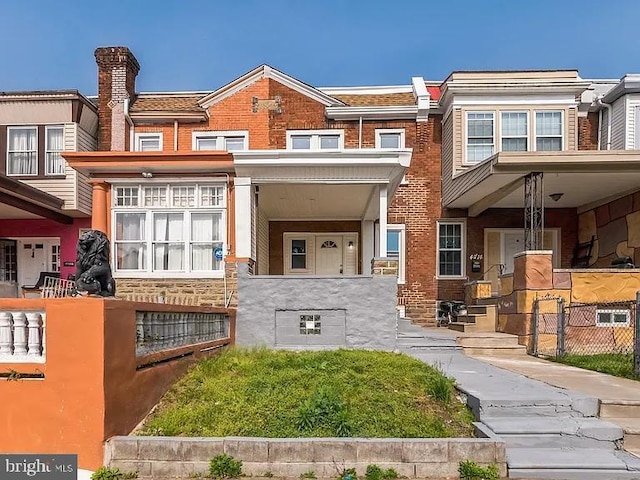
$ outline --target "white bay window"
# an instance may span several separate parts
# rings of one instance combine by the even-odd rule
[[[177,275],[197,272],[206,276],[221,273],[225,239],[225,187],[221,185],[163,185],[148,186],[136,185],[114,186],[114,247],[115,269],[117,273],[139,276]]]
[[[7,175],[38,175],[38,150],[37,127],[26,126],[28,127],[8,127],[7,131],[8,137],[7,160]]]

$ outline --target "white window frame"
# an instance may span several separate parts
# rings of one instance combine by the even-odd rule
[[[629,308],[596,308],[596,327],[630,327],[630,323],[631,317]],[[626,318],[626,322],[614,322],[613,319],[614,314],[625,314]],[[599,319],[601,313],[608,314],[610,315],[611,322],[600,322]]]
[[[298,136],[307,136],[311,137],[310,142],[310,149],[296,149],[304,151],[313,150],[332,151],[344,149],[344,129],[326,129],[324,130],[287,130],[286,135],[286,150],[293,150],[293,137]],[[320,136],[338,136],[338,148],[334,149],[320,149]]]
[[[159,150],[147,150],[147,152],[158,151],[163,151],[163,132],[136,132],[134,135],[135,151],[142,152],[141,145],[141,141],[145,139],[153,138],[157,138],[159,141]]]
[[[59,151],[55,150],[50,150],[48,142],[49,137],[48,132],[51,129],[56,129],[62,131],[62,140],[64,146],[64,137],[65,133],[64,129],[64,125],[46,125],[45,128],[45,175],[50,176],[58,176],[65,175],[66,166],[66,162],[64,158],[60,155],[60,161],[62,162],[63,172],[50,172],[47,168],[49,164],[47,157],[49,153],[58,153],[63,151],[65,149]]]
[[[466,277],[466,227],[467,227],[465,219],[441,219],[436,222],[437,229],[436,232],[436,279],[440,279],[445,280],[450,279],[454,279],[458,280]],[[440,275],[440,263],[439,259],[440,251],[440,225],[457,224],[461,225],[461,271],[460,275]]]
[[[471,110],[473,111],[465,111],[465,136],[464,140],[465,142],[465,152],[464,165],[476,165],[486,160],[486,158],[481,160],[475,161],[469,161],[469,114],[488,114],[492,115],[492,122],[493,126],[492,131],[492,154],[487,157],[488,158],[496,154],[496,139],[497,141],[496,132],[496,111],[479,110],[477,111]]]
[[[565,147],[565,114],[564,110],[557,109],[557,110],[550,109],[548,110],[534,110],[533,115],[533,140],[531,148],[532,151],[537,151],[537,140],[539,137],[544,138],[561,138],[560,150],[557,151],[564,151]],[[561,135],[537,135],[537,113],[560,113],[561,125]]]
[[[112,185],[112,227],[111,244],[113,276],[117,278],[223,278],[225,269],[224,260],[228,246],[227,241],[228,218],[227,213],[228,195],[226,183],[215,182],[199,183],[182,183],[152,182],[143,184],[122,182]],[[184,224],[184,236],[181,242],[184,246],[184,259],[185,269],[180,271],[172,270],[153,270],[153,244],[163,242],[153,240],[153,219],[155,213],[182,213]],[[221,213],[221,237],[223,256],[218,270],[193,270],[191,263],[191,247],[194,243],[191,238],[191,215],[200,213]],[[146,269],[117,269],[117,261],[116,244],[128,241],[116,241],[117,213],[145,213],[145,231],[144,239],[146,254]],[[172,207],[171,187],[189,187],[195,187],[196,206],[192,207]],[[155,187],[167,187],[167,206],[144,207],[144,187]],[[223,191],[222,205],[213,207],[208,206],[200,207],[200,187],[222,187]],[[120,187],[129,188],[138,187],[138,204],[130,206],[117,206],[117,199],[116,190]]]
[[[395,231],[399,232],[398,245],[399,250],[398,261],[398,284],[405,284],[406,280],[406,231],[405,224],[387,224],[387,231]]]
[[[499,110],[500,126],[500,151],[513,152],[520,152],[516,150],[503,150],[503,139],[519,139],[526,138],[526,147],[525,152],[531,150],[530,127],[530,112],[527,110]],[[526,133],[524,136],[520,136],[504,135],[503,132],[503,125],[504,127],[503,116],[505,114],[525,114],[526,118]]]
[[[7,127],[7,149],[5,162],[6,168],[7,176],[26,177],[34,177],[38,176],[38,170],[39,166],[38,153],[39,142],[38,133],[38,127],[34,125],[14,125]],[[10,139],[10,132],[14,129],[29,129],[35,131],[36,139],[35,143],[36,147],[35,153],[36,157],[36,163],[35,161],[36,168],[34,173],[30,173],[26,174],[22,173],[9,173],[9,159],[11,153],[17,153],[22,151],[9,151]]]
[[[216,139],[216,146],[215,150],[225,150],[225,139],[233,137],[242,137],[244,140],[244,147],[242,150],[249,150],[249,132],[246,130],[237,130],[233,131],[192,131],[192,151],[201,151],[198,147],[198,141],[201,139]]]
[[[399,144],[398,149],[405,149],[405,128],[401,128],[397,129],[375,129],[375,149],[382,149],[381,143],[381,138],[383,134],[399,134]],[[388,150],[393,150],[392,148]]]

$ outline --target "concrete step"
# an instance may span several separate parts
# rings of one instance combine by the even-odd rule
[[[491,297],[487,298],[483,298],[477,299],[475,305],[483,306],[486,305],[496,305],[498,301],[498,297]]]
[[[595,418],[573,417],[536,417],[492,417],[482,416],[481,421],[495,435],[507,441],[507,447],[550,447],[597,448],[614,449],[619,448],[623,437],[623,429],[616,424]]]
[[[630,451],[640,451],[640,418],[607,418],[608,421],[621,427],[624,433],[624,438],[623,445],[625,450]]]
[[[468,314],[486,314],[487,312],[487,306],[485,305],[469,305],[468,304],[467,309]]]
[[[474,323],[460,322],[452,322],[448,324],[448,329],[459,332],[472,332],[477,331],[477,327]]]
[[[640,479],[640,459],[622,451],[587,448],[507,448],[507,460],[510,478],[536,478],[576,480],[593,480]]]
[[[522,347],[518,342],[518,337],[514,335],[502,334],[497,334],[493,335],[477,335],[461,336],[457,338],[458,344],[466,348],[501,348]]]
[[[466,355],[479,357],[486,356],[527,356],[526,346],[513,346],[511,347],[489,347],[485,348],[479,347],[462,347],[464,352]]]
[[[640,418],[640,401],[634,400],[602,400],[600,407],[600,417],[605,418]]]

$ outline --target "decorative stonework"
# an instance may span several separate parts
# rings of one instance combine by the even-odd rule
[[[372,261],[372,275],[377,276],[398,276],[398,262],[396,259],[384,258],[374,258]]]

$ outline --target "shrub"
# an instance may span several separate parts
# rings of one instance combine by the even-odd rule
[[[326,387],[322,387],[315,391],[311,398],[306,401],[298,408],[297,415],[297,427],[299,431],[307,431],[319,428],[328,428],[335,436],[344,437],[351,435],[351,430],[346,405],[334,391]]]
[[[461,480],[499,480],[499,475],[498,468],[494,463],[486,467],[481,467],[475,462],[467,460],[459,463],[459,472]]]
[[[391,468],[385,470],[381,469],[378,465],[374,464],[368,465],[366,470],[365,475],[366,480],[394,480],[398,478],[398,473],[395,469]]]
[[[114,468],[102,466],[100,468],[91,474],[91,480],[125,480],[134,479],[138,477],[138,472],[121,472],[118,468]]]
[[[209,473],[211,477],[217,479],[236,478],[242,476],[242,461],[234,459],[233,457],[225,454],[219,454],[210,461]]]
[[[345,469],[343,468],[339,475],[338,480],[357,480],[357,473],[355,468],[351,468]]]

